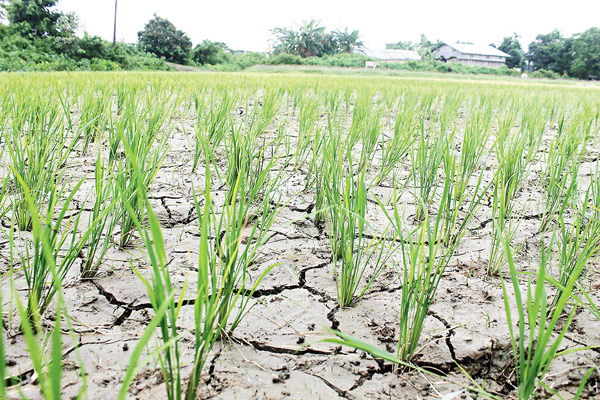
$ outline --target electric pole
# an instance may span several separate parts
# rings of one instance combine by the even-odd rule
[[[116,44],[116,38],[117,20],[117,4],[118,0],[115,0],[115,5],[114,18],[113,37],[113,44],[112,42],[113,48]]]

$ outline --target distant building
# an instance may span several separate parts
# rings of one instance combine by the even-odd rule
[[[379,62],[396,62],[415,61],[419,61],[422,59],[417,52],[412,50],[384,49],[375,49],[359,48],[355,49],[355,53],[363,54],[368,57],[378,61]]]
[[[460,63],[465,65],[486,67],[493,68],[498,68],[504,66],[509,55],[491,46],[457,43],[455,44],[445,44],[438,48],[435,52],[436,59],[444,62],[455,63]]]

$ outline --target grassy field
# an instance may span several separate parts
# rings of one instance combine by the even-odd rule
[[[142,399],[249,398],[496,398],[594,398],[600,395],[600,100],[598,85],[565,80],[542,80],[357,69],[261,67],[242,73],[28,73],[0,75],[0,155],[1,159],[0,223],[0,398],[138,398]]]

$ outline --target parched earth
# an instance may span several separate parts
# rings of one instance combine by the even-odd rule
[[[514,397],[516,380],[500,279],[486,274],[491,238],[491,204],[483,204],[446,270],[426,321],[415,363],[429,373],[392,369],[391,365],[359,351],[319,341],[333,335],[329,329],[338,330],[394,353],[396,345],[400,296],[398,273],[394,268],[385,269],[365,295],[349,308],[338,308],[332,261],[325,227],[314,224],[314,191],[305,189],[306,170],[298,170],[284,180],[282,207],[272,228],[273,237],[259,253],[251,274],[255,278],[270,265],[278,263],[253,295],[251,309],[229,340],[217,343],[205,367],[199,398],[234,399],[406,399],[439,398],[458,391],[457,398],[478,397],[464,388],[477,385],[501,398]],[[87,377],[89,399],[114,399],[136,343],[153,314],[145,288],[132,270],[131,264],[144,276],[151,276],[139,239],[125,251],[112,247],[96,280],[80,281],[75,267],[64,284],[64,296],[73,327],[71,341],[65,339],[64,398],[75,396],[81,387],[81,364]],[[192,186],[203,187],[204,173],[191,173],[195,117],[192,112],[182,112],[169,124],[172,134],[168,156],[150,190],[151,201],[161,222],[173,284],[181,289],[187,281],[186,299],[193,299],[199,238],[198,221],[192,197]],[[596,347],[556,357],[544,382],[565,398],[572,398],[587,368],[600,365],[600,348]],[[538,232],[539,181],[534,165],[518,201],[532,202],[521,222],[517,242],[524,245],[516,260],[522,271],[536,265],[541,236]],[[19,374],[31,382],[11,391],[11,398],[19,398],[19,390],[32,399],[40,396],[21,334],[14,329],[8,332],[8,366],[10,373]],[[580,308],[560,350],[600,345],[600,323],[586,308]],[[130,391],[131,399],[165,399],[159,366],[152,361],[138,372]],[[96,149],[73,160],[68,173],[72,180],[88,176],[78,200],[83,207],[92,184]],[[188,377],[193,349],[193,302],[183,305],[179,323],[184,333],[180,343],[186,365],[181,376]],[[588,268],[584,283],[596,304],[600,304],[600,271],[596,263]],[[374,230],[382,232],[387,222],[375,201],[368,204],[368,218]],[[585,385],[584,398],[600,397],[600,378],[595,372]],[[415,207],[410,184],[400,201],[408,216]],[[371,191],[384,199],[393,190],[385,180]],[[580,173],[585,180],[598,151],[590,150],[589,159]],[[299,129],[295,115],[286,128],[294,139]],[[224,199],[225,184],[215,184],[214,199]],[[488,183],[493,173],[493,156],[484,176]],[[3,299],[7,303],[8,284],[3,278]],[[1,251],[5,254],[9,242],[2,238]],[[23,280],[17,273],[16,288],[23,288]],[[50,312],[44,319],[49,325],[53,317]]]

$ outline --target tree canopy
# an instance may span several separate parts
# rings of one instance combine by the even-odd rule
[[[47,37],[60,35],[60,31],[58,23],[63,15],[60,11],[53,10],[59,0],[10,0],[2,6],[5,8],[7,18],[12,28],[16,31],[25,36]]]
[[[226,63],[229,58],[230,49],[224,42],[216,42],[205,40],[193,48],[192,55],[192,60],[197,63],[203,65],[207,64],[212,65]]]
[[[283,53],[296,55],[304,58],[308,57],[338,54],[352,52],[354,48],[363,45],[359,38],[359,34],[358,30],[348,31],[347,27],[344,31],[335,31],[327,32],[325,26],[320,26],[318,21],[312,20],[310,21],[305,21],[301,27],[297,30],[291,28],[279,27],[272,29],[275,47],[274,54],[281,54]]]
[[[515,32],[514,36],[506,36],[498,47],[498,49],[510,55],[510,56],[506,61],[506,66],[510,68],[524,68],[524,58],[523,60],[524,53],[522,49],[521,45],[519,41],[519,37]]]
[[[155,15],[145,26],[143,31],[138,32],[138,40],[139,44],[142,49],[165,59],[165,60],[181,64],[185,64],[189,59],[192,43],[189,37],[182,31],[176,29],[175,25],[168,20]]]

